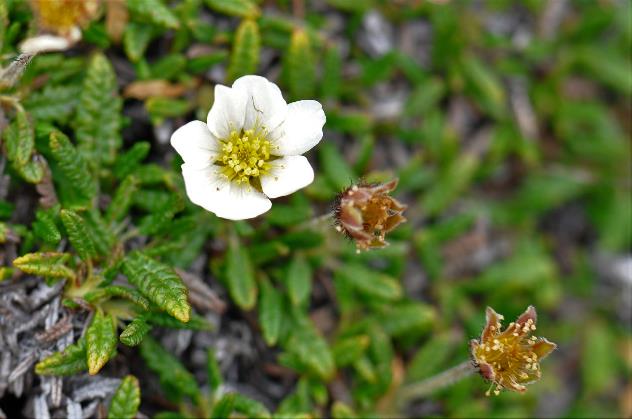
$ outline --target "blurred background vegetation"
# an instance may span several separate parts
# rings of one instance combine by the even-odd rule
[[[265,409],[284,415],[392,415],[466,417],[632,417],[632,339],[629,316],[632,311],[631,78],[632,10],[628,0],[495,0],[389,1],[113,0],[102,2],[100,12],[82,28],[82,40],[64,52],[37,54],[15,86],[4,87],[0,127],[5,130],[0,209],[4,293],[24,280],[11,267],[12,257],[38,251],[65,250],[86,261],[93,252],[106,287],[116,277],[120,255],[138,249],[176,270],[189,289],[194,315],[186,326],[166,316],[141,314],[154,328],[138,349],[123,347],[99,374],[118,379],[133,373],[141,382],[141,412],[177,411],[194,415],[234,411],[249,415],[265,415]],[[205,120],[216,83],[227,84],[242,74],[262,74],[280,85],[287,100],[317,99],[328,115],[323,142],[307,155],[316,169],[316,180],[307,189],[275,202],[271,211],[251,222],[221,221],[187,201],[179,172],[180,162],[167,142],[175,128],[193,119]],[[532,303],[539,311],[538,333],[560,346],[542,365],[543,377],[523,395],[503,391],[499,397],[484,397],[487,383],[473,376],[408,406],[395,405],[401,386],[427,378],[468,358],[468,341],[481,333],[486,305],[512,319]],[[389,248],[360,253],[328,225],[307,222],[329,210],[336,194],[356,180],[385,181],[398,177],[397,199],[407,204],[407,222],[391,235]],[[20,42],[40,31],[28,1],[3,0],[0,10],[0,35],[4,67],[16,56]],[[75,210],[88,221],[94,248],[86,251],[73,236],[59,207]],[[2,396],[0,407],[6,412],[28,411],[31,399],[41,392],[36,378],[19,394]],[[59,130],[67,135],[86,165],[78,169],[58,156]],[[124,329],[128,307],[100,305]],[[10,144],[21,135],[32,137],[33,149],[16,153]],[[225,388],[246,396],[230,402],[216,393],[222,374]],[[46,219],[56,225],[75,250],[46,233]],[[90,322],[75,304],[71,309],[79,332]],[[73,173],[88,173],[93,182],[77,186]],[[65,381],[64,398],[77,384]],[[214,347],[207,375],[206,350]],[[131,275],[129,256],[121,274]]]

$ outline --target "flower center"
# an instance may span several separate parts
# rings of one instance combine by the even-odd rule
[[[239,132],[233,130],[228,138],[220,140],[221,144],[221,150],[215,162],[218,165],[222,167],[221,171],[230,181],[234,181],[239,184],[244,183],[250,184],[269,171],[271,166],[269,162],[272,157],[270,153],[272,148],[271,142],[267,140],[263,130],[251,130],[253,129]]]

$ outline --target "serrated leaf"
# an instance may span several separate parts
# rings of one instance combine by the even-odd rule
[[[83,213],[86,222],[86,226],[90,235],[93,239],[93,241],[97,254],[101,256],[110,256],[111,249],[118,240],[112,232],[101,215],[99,209],[94,207],[87,212]]]
[[[34,150],[34,129],[25,111],[17,107],[15,119],[6,129],[4,133],[4,138],[7,157],[16,168],[22,167],[31,160],[31,156]]]
[[[24,105],[36,121],[45,121],[66,122],[73,113],[78,103],[81,90],[81,85],[72,84],[59,86],[51,85],[46,85],[41,91],[37,91],[28,96],[24,103]]]
[[[120,335],[119,338],[121,342],[128,346],[136,346],[140,344],[147,333],[151,330],[151,326],[141,317],[136,317],[132,322],[128,324]]]
[[[30,161],[25,164],[21,166],[16,168],[16,170],[24,180],[28,182],[33,184],[37,184],[41,182],[44,176],[46,164],[45,160],[41,159],[40,155],[34,155]]]
[[[152,23],[166,28],[175,29],[179,28],[180,24],[177,18],[168,7],[163,4],[161,0],[145,0],[137,1],[128,1],[127,5],[129,12],[133,19],[140,20]]]
[[[406,303],[387,307],[384,312],[377,316],[377,321],[390,336],[395,337],[428,331],[433,325],[437,318],[436,310],[431,306],[420,303]]]
[[[267,280],[261,281],[259,309],[259,319],[263,334],[264,339],[269,346],[275,345],[278,339],[281,327],[281,323],[283,312],[283,308],[281,295],[275,287]]]
[[[285,62],[289,85],[289,89],[292,97],[296,99],[302,99],[314,97],[316,73],[315,75],[316,66],[309,37],[305,31],[301,29],[295,29],[292,35],[289,49]]]
[[[110,222],[118,221],[126,215],[133,200],[134,195],[138,189],[138,180],[133,176],[129,174],[121,183],[117,189],[111,202],[107,209],[106,216],[107,221]]]
[[[50,253],[29,253],[17,258],[13,262],[14,266],[24,272],[30,274],[54,278],[60,278],[75,279],[76,275],[73,269],[64,264],[73,256],[67,253],[48,252]]]
[[[236,31],[227,74],[228,82],[233,81],[241,76],[256,73],[259,61],[260,48],[261,42],[258,25],[255,21],[248,19],[244,19]]]
[[[230,242],[226,257],[226,276],[229,292],[232,298],[239,307],[248,310],[252,308],[256,303],[257,287],[254,276],[254,269],[251,263],[249,255],[245,247],[240,244],[235,236]]]
[[[150,310],[150,302],[137,291],[133,289],[117,285],[110,285],[110,286],[99,288],[85,294],[84,299],[91,303],[106,298],[123,298],[136,304],[146,310]]]
[[[140,404],[140,386],[137,378],[131,375],[127,375],[122,381],[112,398],[108,412],[108,419],[130,419],[135,417],[138,411]]]
[[[143,141],[141,142],[137,142],[127,151],[118,157],[113,167],[113,172],[118,179],[123,179],[139,166],[140,162],[146,157],[150,149],[150,143]]]
[[[126,25],[124,34],[123,35],[123,44],[125,52],[130,61],[135,62],[139,61],[143,57],[148,46],[152,38],[154,32],[152,27],[148,25],[134,22],[131,22]]]
[[[77,342],[69,346],[63,351],[54,353],[38,363],[35,367],[35,372],[40,375],[67,376],[79,373],[87,368],[86,357],[86,352],[85,341],[82,339]]]
[[[259,8],[254,1],[250,0],[205,0],[206,5],[210,8],[218,12],[228,15],[247,18],[248,17],[252,18],[257,17],[260,13]]]
[[[103,54],[95,54],[89,63],[86,76],[83,82],[80,99],[74,122],[75,132],[79,151],[93,167],[99,167],[100,163],[109,164],[114,162],[116,154],[122,143],[121,132],[121,119],[122,101],[118,94],[118,87],[115,73],[108,59]],[[145,3],[143,2],[130,2],[134,3]]]
[[[235,402],[236,394],[234,393],[227,393],[222,396],[214,405],[210,417],[213,418],[229,418],[233,411]]]
[[[223,384],[223,379],[219,365],[213,348],[209,348],[207,352],[207,376],[210,388],[213,393]]]
[[[86,332],[86,352],[88,369],[89,375],[96,375],[102,367],[106,364],[114,352],[117,343],[116,328],[114,319],[111,315],[105,314],[99,310],[95,314],[91,323]]]
[[[61,239],[61,234],[57,226],[53,217],[49,211],[38,209],[35,214],[36,218],[32,225],[33,232],[38,237],[50,244],[57,244]]]
[[[342,82],[342,58],[339,48],[334,44],[327,46],[324,57],[323,71],[320,89],[322,98],[337,100],[339,96]]]
[[[140,345],[140,352],[147,366],[159,376],[161,385],[170,400],[179,400],[183,396],[188,396],[194,400],[198,400],[200,396],[200,391],[193,375],[188,371],[184,367],[174,356],[169,353],[151,337],[146,337]]]
[[[233,407],[234,411],[241,413],[250,418],[257,418],[266,419],[271,417],[270,413],[266,407],[261,403],[255,400],[249,398],[239,393],[235,393],[235,397]]]
[[[395,300],[401,297],[402,293],[401,286],[397,280],[385,274],[377,272],[355,263],[349,263],[342,266],[336,273],[336,279],[344,281],[352,285],[355,289],[364,294],[377,298],[387,300]]]
[[[286,283],[287,291],[291,302],[296,306],[302,305],[308,299],[311,292],[312,280],[312,271],[308,262],[301,256],[296,256],[291,262],[288,268]]]
[[[328,380],[334,372],[335,366],[332,354],[327,343],[317,330],[309,319],[305,317],[302,317],[297,319],[294,329],[286,346],[288,351],[293,354],[314,373],[322,379]]]
[[[53,131],[50,135],[49,143],[54,159],[56,160],[61,171],[69,181],[68,187],[72,188],[77,193],[82,205],[89,206],[90,201],[96,196],[97,190],[97,185],[95,180],[88,169],[88,166],[83,157],[75,148],[64,134],[58,131]]]
[[[126,257],[123,261],[122,268],[123,273],[127,276],[129,282],[136,286],[142,293],[159,307],[174,317],[183,322],[189,322],[191,308],[187,299],[187,290],[181,279],[173,269],[139,252],[133,252]]]
[[[82,260],[87,261],[95,257],[96,255],[96,250],[93,241],[93,239],[89,233],[85,220],[82,217],[72,210],[62,209],[60,212],[60,216],[65,229],[68,235],[70,242],[77,253]]]

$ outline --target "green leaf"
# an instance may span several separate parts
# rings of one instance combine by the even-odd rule
[[[506,108],[504,88],[494,72],[480,60],[473,56],[463,57],[463,61],[459,66],[467,82],[467,86],[472,95],[483,109],[495,117],[499,117],[506,113]]]
[[[140,344],[147,333],[151,330],[151,326],[145,321],[143,317],[136,317],[132,322],[128,324],[120,335],[119,338],[121,342],[128,346],[136,346]]]
[[[297,29],[293,32],[288,53],[286,57],[286,68],[291,96],[296,99],[304,99],[314,97],[316,73],[315,75],[316,66],[309,37],[305,31],[301,29]]]
[[[98,373],[100,369],[104,366],[113,354],[116,347],[117,340],[116,333],[115,320],[111,315],[105,314],[99,310],[96,312],[92,321],[86,332],[86,350],[88,370],[90,375],[94,375]]]
[[[134,195],[138,189],[138,180],[132,175],[128,175],[121,183],[117,189],[111,202],[107,209],[106,216],[107,221],[111,223],[120,220],[127,215],[129,208],[131,205]]]
[[[123,273],[127,276],[129,282],[136,286],[140,291],[159,307],[177,319],[183,322],[189,322],[191,308],[187,299],[187,289],[180,278],[173,269],[137,251],[131,253],[123,260],[122,269]]]
[[[34,234],[46,242],[53,245],[58,244],[62,237],[60,232],[50,211],[39,209],[35,213],[36,219],[32,225],[32,227]]]
[[[402,291],[400,284],[396,279],[382,273],[377,272],[355,263],[349,263],[340,267],[335,276],[337,280],[341,280],[350,284],[358,291],[369,296],[386,300],[395,300],[401,297]]]
[[[223,379],[219,365],[216,358],[215,353],[213,348],[209,348],[207,352],[207,375],[210,388],[212,392],[216,392],[223,383]]]
[[[138,411],[140,404],[140,386],[137,378],[131,375],[127,375],[122,381],[112,399],[108,412],[108,419],[131,419],[135,417]]]
[[[227,393],[222,396],[214,405],[210,417],[213,418],[229,418],[234,409],[236,394],[234,393]]]
[[[205,0],[206,5],[210,8],[218,12],[228,15],[246,18],[256,18],[260,13],[259,8],[254,1],[250,0]]]
[[[180,24],[177,18],[168,7],[163,4],[161,0],[135,0],[126,2],[128,9],[133,19],[152,23],[166,28],[175,29],[179,28]]]
[[[322,166],[323,171],[332,185],[339,190],[342,190],[349,187],[356,177],[347,161],[342,156],[340,152],[333,143],[325,142],[318,146],[319,156],[319,160]]]
[[[262,280],[260,289],[259,320],[262,330],[264,339],[268,345],[272,346],[276,344],[279,336],[283,311],[282,299],[281,295],[275,287],[267,280]]]
[[[60,212],[61,219],[69,238],[70,242],[82,260],[87,261],[95,257],[96,255],[96,250],[91,235],[90,235],[84,219],[72,210],[62,209]]]
[[[333,419],[351,419],[359,417],[352,409],[352,408],[345,404],[339,401],[335,401],[332,407],[331,414]]]
[[[13,261],[13,265],[25,273],[47,277],[56,278],[76,279],[76,275],[73,269],[64,264],[73,256],[67,253],[48,252],[50,253],[29,253],[17,258]]]
[[[34,129],[25,111],[21,108],[17,108],[15,119],[6,129],[4,133],[4,138],[7,157],[16,168],[22,167],[30,161],[34,150]]]
[[[73,84],[64,86],[47,85],[40,91],[32,92],[25,101],[24,105],[32,116],[37,121],[52,121],[64,123],[70,118],[79,102],[81,86]]]
[[[406,371],[406,378],[408,382],[417,381],[427,378],[434,374],[438,373],[443,369],[448,367],[448,362],[453,355],[454,349],[458,341],[458,336],[451,331],[449,332],[433,335],[432,338],[419,349],[410,362]]]
[[[84,156],[93,167],[99,167],[100,163],[109,164],[114,162],[116,153],[122,142],[121,133],[121,121],[122,101],[118,94],[118,87],[115,73],[108,59],[103,54],[96,54],[91,60],[88,67],[86,76],[83,82],[80,99],[74,123],[79,152]],[[139,4],[145,1],[129,2]]]
[[[326,47],[325,51],[322,77],[320,89],[321,91],[321,97],[326,99],[337,100],[340,94],[340,90],[342,83],[342,59],[339,48],[333,43]]]
[[[241,76],[256,73],[259,61],[260,47],[261,42],[258,25],[254,20],[244,19],[238,28],[233,41],[233,47],[230,59],[227,76],[229,82],[233,81]]]
[[[123,44],[126,55],[133,62],[138,62],[144,55],[153,35],[153,30],[151,26],[144,24],[133,22],[131,22],[126,25],[123,37]]]
[[[86,349],[85,340],[82,339],[77,342],[67,347],[64,351],[54,353],[38,363],[35,367],[35,371],[38,375],[53,376],[69,376],[79,373],[87,368],[86,357]]]
[[[256,303],[257,287],[254,276],[254,269],[251,263],[249,255],[245,247],[239,243],[237,237],[232,237],[229,246],[226,256],[226,277],[229,292],[232,298],[239,307],[248,310],[252,308]]]
[[[233,406],[233,410],[243,414],[247,417],[252,418],[257,418],[266,419],[271,417],[270,413],[266,407],[261,403],[255,400],[249,398],[239,393],[235,393],[235,397]]]
[[[188,396],[194,400],[200,399],[200,391],[193,375],[185,369],[178,359],[169,353],[158,343],[152,337],[146,337],[140,345],[140,352],[148,368],[158,374],[161,384],[167,396],[171,400],[179,400],[184,396]]]
[[[167,328],[178,329],[201,330],[213,330],[213,325],[203,317],[198,315],[192,314],[188,322],[183,322],[163,312],[148,312],[145,317],[147,322],[153,325]]]
[[[435,309],[431,306],[424,304],[423,303],[410,303],[398,304],[386,308],[384,312],[377,316],[376,320],[390,336],[394,337],[405,336],[427,331],[433,326],[437,319],[437,314]]]
[[[80,155],[64,134],[58,131],[53,131],[50,135],[50,147],[54,158],[57,162],[60,170],[65,176],[69,180],[68,187],[77,193],[81,205],[88,206],[92,199],[96,196],[97,190],[97,183],[90,173],[86,162],[81,154]]]
[[[346,366],[354,363],[360,360],[364,355],[370,343],[370,338],[366,335],[358,335],[340,339],[336,342],[332,349],[333,356],[338,367]]]
[[[286,280],[286,284],[288,295],[293,305],[299,306],[307,301],[311,292],[312,280],[312,271],[308,262],[302,256],[298,256],[293,258],[289,265]]]
[[[308,318],[302,316],[297,318],[292,333],[286,346],[288,351],[295,356],[314,373],[320,378],[325,380],[329,379],[334,372],[335,368],[334,359],[327,343]]]
[[[99,288],[85,294],[84,298],[90,303],[107,298],[122,298],[134,303],[145,310],[150,310],[150,302],[136,290],[118,285],[110,285],[110,286]]]
[[[148,155],[150,148],[150,143],[143,141],[137,142],[127,151],[118,157],[113,167],[113,172],[116,177],[120,179],[123,179],[134,171],[139,165],[142,160]]]

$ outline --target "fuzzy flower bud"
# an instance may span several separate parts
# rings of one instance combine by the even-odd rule
[[[380,248],[386,246],[385,235],[407,219],[402,214],[407,207],[389,195],[397,186],[398,180],[394,179],[384,184],[365,184],[353,185],[341,193],[337,198],[334,211],[335,215],[336,229],[346,235],[355,242],[358,250],[366,250],[370,248]]]
[[[488,307],[486,313],[486,325],[479,340],[472,340],[470,344],[472,357],[482,376],[491,382],[491,387],[485,394],[489,396],[492,392],[497,396],[503,388],[521,393],[526,391],[526,385],[537,381],[541,375],[539,362],[553,351],[557,346],[544,338],[530,335],[536,328],[537,315],[534,306],[530,306],[515,322],[511,322],[505,330],[501,331],[501,323],[503,316],[495,312],[492,308]]]

